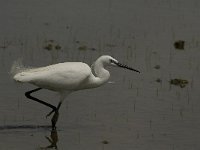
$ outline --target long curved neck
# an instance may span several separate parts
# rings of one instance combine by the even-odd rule
[[[94,72],[95,74],[93,78],[93,87],[97,87],[103,84],[108,81],[108,80],[110,76],[109,70],[108,72],[104,67],[105,67],[101,61],[99,60],[97,60],[93,65]]]

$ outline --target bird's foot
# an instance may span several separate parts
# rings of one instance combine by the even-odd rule
[[[57,111],[57,109],[52,109],[52,111],[47,114],[46,117],[47,119],[52,113]]]
[[[60,102],[57,107],[53,106],[51,107],[52,109],[52,111],[47,114],[46,117],[47,119],[54,111],[55,113],[59,111],[61,104],[61,102]],[[55,115],[55,114],[54,113],[54,115]]]

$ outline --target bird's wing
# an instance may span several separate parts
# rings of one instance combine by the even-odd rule
[[[79,62],[68,62],[64,63],[61,63],[44,67],[32,69],[22,72],[14,76],[14,79],[21,82],[28,82],[36,85],[40,87],[52,90],[74,90],[80,86],[80,84],[84,82],[88,77],[91,73],[91,69],[90,68],[87,64]]]

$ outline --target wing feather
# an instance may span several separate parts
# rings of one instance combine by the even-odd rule
[[[23,72],[16,74],[14,77],[15,80],[21,82],[26,82],[34,84],[40,87],[48,89],[57,91],[58,90],[74,90],[78,88],[90,75],[91,71],[90,67],[86,64],[81,62],[67,62],[65,63],[61,63],[44,67],[27,70]]]

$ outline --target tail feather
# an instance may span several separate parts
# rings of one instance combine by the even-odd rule
[[[13,79],[18,82],[27,82],[26,70],[27,72],[30,68],[25,67],[22,63],[22,59],[18,59],[18,60],[14,62],[11,68],[10,73]]]
[[[17,73],[13,78],[15,81],[20,82],[28,82],[32,79],[30,79],[29,73],[23,72],[19,72],[21,73]]]

